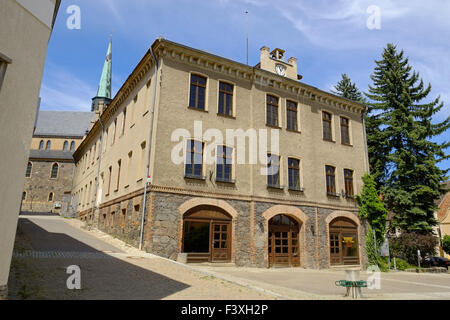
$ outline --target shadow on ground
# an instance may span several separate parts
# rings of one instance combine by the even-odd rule
[[[157,273],[144,269],[98,250],[65,234],[48,232],[30,220],[22,217],[19,221],[9,282],[9,299],[49,299],[53,300],[70,299],[143,299],[160,300],[177,292],[187,289],[189,285],[174,280]],[[66,273],[67,267],[72,265],[80,266],[81,272],[81,290],[68,290],[66,283],[70,274]],[[44,241],[47,249],[54,242],[54,250],[36,251],[36,242]],[[29,232],[33,232],[33,242],[28,236]]]

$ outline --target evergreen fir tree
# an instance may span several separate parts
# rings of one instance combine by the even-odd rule
[[[442,170],[436,165],[440,161],[449,157],[445,155],[444,150],[449,147],[449,143],[440,144],[432,142],[432,138],[445,132],[450,126],[450,117],[438,124],[432,124],[431,119],[443,106],[439,97],[429,103],[421,104],[431,91],[431,85],[425,86],[418,73],[413,71],[402,51],[398,53],[394,45],[388,44],[383,53],[382,60],[376,62],[376,67],[372,76],[373,86],[369,86],[369,92],[366,96],[372,101],[368,104],[367,131],[368,147],[371,171],[378,185],[383,192],[389,209],[395,213],[393,225],[405,231],[426,234],[432,232],[432,228],[436,223],[434,216],[435,207],[434,203],[442,191],[441,182],[446,180],[446,174],[448,170]]]
[[[356,86],[346,74],[341,74],[342,78],[334,88],[336,90],[333,93],[347,99],[363,103],[365,102],[364,98],[362,94]]]

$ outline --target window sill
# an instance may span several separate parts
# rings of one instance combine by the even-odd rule
[[[290,129],[286,129],[286,131],[300,134],[301,132],[302,131]]]
[[[288,189],[289,191],[298,192],[304,192],[304,188],[299,188],[289,187]]]
[[[355,195],[343,194],[342,196],[347,199],[351,199],[354,200],[356,198]]]
[[[327,196],[332,197],[340,198],[338,197],[340,197],[340,194],[338,193],[327,192]]]
[[[143,181],[143,178],[141,178],[136,181],[138,183],[139,183]]]
[[[217,178],[217,176],[215,181],[220,183],[224,183],[235,184],[236,182],[236,180],[234,179],[227,179]]]
[[[282,129],[282,127],[281,126],[268,124],[266,122],[266,126],[269,127],[278,129]]]
[[[267,185],[268,190],[269,189],[273,189],[282,190],[284,189],[284,186],[280,185],[282,186],[278,185]]]
[[[197,180],[206,181],[206,176],[201,176],[189,175],[185,174],[184,178],[186,179],[190,179]]]
[[[350,147],[354,147],[353,146],[352,144],[342,143],[341,142],[342,145]]]
[[[219,113],[217,113],[218,116],[231,119],[236,119],[236,118],[235,116]]]
[[[208,111],[203,109],[193,107],[189,106],[187,108],[191,110],[193,110],[203,112],[208,113]]]
[[[327,142],[336,143],[336,141],[323,138],[323,141]]]

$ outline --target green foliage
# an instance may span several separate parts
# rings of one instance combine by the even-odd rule
[[[399,54],[394,45],[388,44],[383,53],[382,59],[376,62],[375,70],[371,77],[373,84],[366,95],[371,100],[368,104],[368,115],[366,119],[366,126],[370,167],[378,188],[383,193],[388,210],[395,214],[392,226],[400,228],[403,232],[411,232],[423,234],[431,234],[436,222],[434,215],[436,209],[435,202],[443,191],[440,183],[446,180],[446,174],[449,170],[442,170],[436,165],[441,161],[450,157],[445,154],[445,149],[450,146],[450,142],[440,144],[432,141],[434,137],[443,134],[450,126],[450,117],[440,123],[432,123],[432,117],[443,108],[439,97],[428,103],[421,102],[427,97],[431,90],[431,85],[425,86],[418,73],[414,72],[402,50]]]
[[[364,185],[361,194],[356,196],[359,206],[359,216],[367,220],[375,233],[377,239],[383,240],[385,232],[386,220],[387,215],[387,211],[380,199],[377,192],[376,188],[376,184],[372,176],[366,173],[362,178]]]
[[[450,235],[445,235],[443,239],[442,246],[445,253],[450,254]]]
[[[346,74],[342,74],[342,78],[334,88],[335,90],[333,93],[342,97],[345,98],[358,102],[363,103],[365,102],[364,98],[362,94],[356,86],[356,84],[351,82],[351,80]]]
[[[407,269],[416,268],[416,266],[414,265],[409,264],[408,262],[400,258],[396,258],[395,262],[397,270],[399,270],[403,271]],[[392,263],[393,265],[393,262]]]
[[[434,236],[430,235],[425,235],[417,233],[402,233],[399,237],[395,237],[390,239],[390,253],[392,257],[397,257],[405,260],[409,263],[414,265],[418,264],[417,250],[420,250],[422,258],[429,256],[434,256],[436,253],[436,247],[438,243],[438,238]]]
[[[372,265],[377,265],[380,269],[381,271],[386,272],[388,269],[388,265],[386,261],[381,257],[380,257],[378,252],[380,247],[381,247],[383,241],[377,238],[376,243],[375,245],[374,233],[373,229],[369,226],[366,235],[366,252],[368,259],[369,264]]]

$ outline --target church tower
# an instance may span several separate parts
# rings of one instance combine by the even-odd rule
[[[91,111],[95,113],[93,121],[95,123],[106,108],[110,103],[112,101],[111,96],[111,91],[112,69],[112,37],[111,37],[108,48],[106,58],[104,64],[100,81],[98,89],[97,94],[92,100],[92,106]]]

